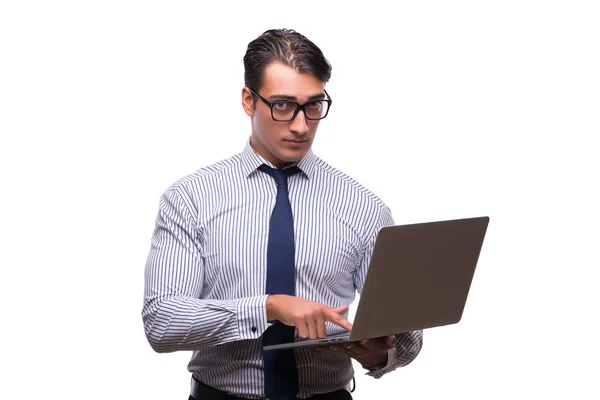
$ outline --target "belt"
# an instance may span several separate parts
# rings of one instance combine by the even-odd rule
[[[199,381],[192,377],[191,384],[191,396],[197,400],[256,400],[254,399],[248,399],[229,394],[211,387]],[[344,389],[342,389],[328,393],[315,395],[308,398],[311,400],[352,400],[350,393]]]

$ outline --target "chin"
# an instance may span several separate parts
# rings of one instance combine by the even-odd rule
[[[294,150],[284,149],[277,153],[280,153],[276,155],[278,159],[288,163],[294,163],[299,161],[309,152],[306,150]]]

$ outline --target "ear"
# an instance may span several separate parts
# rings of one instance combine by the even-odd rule
[[[254,97],[252,93],[249,88],[246,86],[242,89],[242,106],[246,114],[251,117],[254,116],[255,112]]]

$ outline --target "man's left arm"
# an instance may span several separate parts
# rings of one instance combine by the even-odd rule
[[[368,375],[378,378],[400,367],[406,366],[416,358],[422,347],[423,339],[422,329],[381,338],[366,340],[349,344],[343,349],[347,354],[361,363],[365,368],[369,370]],[[379,214],[369,230],[362,259],[354,275],[354,283],[358,293],[362,293],[365,279],[374,248],[377,235],[382,227],[395,225],[390,210],[386,205],[382,205],[379,210]]]
[[[346,352],[362,364],[364,368],[368,370],[368,375],[378,378],[396,369],[407,365],[414,360],[422,348],[423,334],[422,330],[416,330],[387,337],[361,341],[357,343],[351,343],[349,348]],[[375,347],[385,347],[385,349],[374,351]]]

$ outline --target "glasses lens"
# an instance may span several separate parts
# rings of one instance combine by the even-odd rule
[[[316,100],[305,104],[304,108],[306,116],[311,119],[319,119],[323,118],[327,114],[329,103],[323,100]]]
[[[294,102],[275,102],[272,107],[272,115],[274,120],[286,122],[292,120],[297,112],[299,105]],[[329,103],[324,100],[317,100],[308,102],[304,106],[304,112],[306,117],[312,120],[316,120],[324,118],[328,112]]]
[[[272,108],[273,118],[278,121],[288,121],[292,119],[298,107],[297,103],[289,102],[274,102]]]

